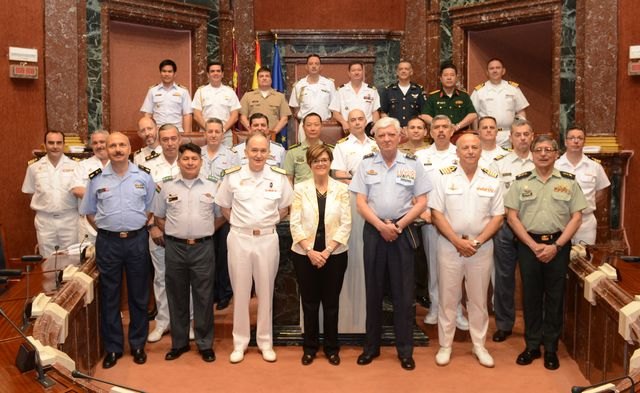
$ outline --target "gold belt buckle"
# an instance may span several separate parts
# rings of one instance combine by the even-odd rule
[[[252,232],[253,236],[259,236],[261,233],[262,232],[258,229],[253,229]]]
[[[192,245],[196,244],[196,241],[193,239],[187,239],[186,242],[187,245]]]
[[[547,241],[551,240],[551,236],[549,235],[541,235],[541,240],[543,241]]]
[[[122,238],[128,238],[128,234],[129,236],[128,232],[119,232],[119,237]]]

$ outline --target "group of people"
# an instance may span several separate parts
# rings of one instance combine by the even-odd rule
[[[226,309],[233,295],[233,350],[228,359],[234,364],[243,361],[250,339],[249,305],[253,284],[258,301],[256,341],[264,361],[277,361],[272,338],[272,301],[281,252],[276,224],[289,215],[293,260],[302,303],[304,335],[302,365],[312,364],[320,347],[319,306],[323,306],[323,350],[330,364],[340,365],[338,335],[346,311],[353,325],[362,324],[366,340],[357,364],[368,365],[380,354],[383,300],[388,291],[393,304],[395,344],[402,369],[414,370],[412,331],[416,301],[429,308],[424,323],[438,325],[437,365],[450,363],[455,329],[471,330],[472,353],[484,367],[495,365],[484,345],[488,329],[487,290],[492,282],[497,329],[492,338],[498,343],[511,336],[515,318],[515,270],[519,262],[522,281],[526,347],[516,363],[525,365],[542,356],[540,346],[544,347],[544,367],[558,369],[557,345],[561,328],[565,274],[572,242],[596,243],[595,207],[609,183],[601,165],[583,154],[585,132],[577,127],[566,130],[566,153],[559,158],[558,142],[544,135],[536,137],[524,111],[528,104],[516,84],[501,80],[506,70],[499,59],[488,61],[488,80],[470,95],[456,87],[456,68],[448,63],[441,67],[442,88],[427,95],[411,80],[411,63],[401,61],[397,68],[398,81],[380,93],[365,83],[362,63],[348,65],[350,82],[336,91],[332,81],[320,75],[320,57],[311,54],[307,59],[308,76],[295,84],[289,104],[272,88],[269,68],[257,70],[259,88],[238,100],[233,90],[222,84],[222,64],[212,62],[207,68],[210,83],[197,89],[192,102],[186,89],[174,83],[176,64],[168,59],[160,64],[162,83],[149,89],[137,130],[145,146],[131,157],[131,143],[123,133],[96,131],[89,137],[94,156],[79,163],[63,155],[64,133],[49,130],[44,136],[46,155],[29,163],[22,191],[31,194],[40,251],[44,256],[83,239],[95,241],[101,293],[101,334],[107,354],[102,367],[113,367],[124,352],[124,336],[120,312],[121,272],[126,271],[130,319],[128,341],[135,363],[146,362],[145,343],[158,341],[170,330],[172,344],[164,359],[173,361],[189,350],[192,338],[203,360],[213,362],[213,308]],[[300,119],[301,142],[286,150],[271,139],[286,125],[291,112]],[[333,116],[348,134],[334,146],[321,141],[322,121]],[[153,291],[158,312],[154,329],[149,333],[147,306],[149,298],[149,259],[154,263]],[[181,131],[191,129],[192,115],[207,140],[205,146],[181,142]],[[231,148],[232,130],[238,120],[247,129],[245,141]],[[415,250],[422,244],[428,265],[415,266]],[[462,299],[463,279],[468,299]]]

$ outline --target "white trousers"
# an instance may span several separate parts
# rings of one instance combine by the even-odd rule
[[[597,225],[597,221],[593,212],[591,213],[582,215],[582,221],[581,225],[574,235],[572,239],[572,244],[577,244],[581,241],[589,245],[593,245],[596,243]]]
[[[272,308],[274,284],[279,264],[279,241],[277,233],[273,233],[260,236],[254,236],[237,231],[232,227],[227,238],[229,274],[234,296],[233,330],[232,330],[234,349],[244,351],[248,346],[250,338],[250,317],[249,306],[251,298],[252,278],[255,283],[255,289],[258,300],[256,339],[258,347],[262,350],[272,348]]]
[[[454,246],[444,236],[439,236],[437,243],[437,250],[439,289],[438,332],[440,347],[451,347],[456,329],[456,311],[462,296],[461,282],[465,278],[465,286],[468,298],[467,305],[470,335],[474,346],[480,346],[484,347],[488,324],[487,292],[493,263],[493,241],[489,240],[480,247],[476,254],[468,258],[460,256]]]
[[[437,240],[439,236],[438,231],[434,225],[430,224],[426,224],[421,227],[422,242],[428,265],[428,291],[431,305],[430,308],[430,312],[437,312],[439,304],[438,287],[438,267],[436,251]]]
[[[59,250],[65,250],[71,245],[78,242],[78,235],[79,215],[77,210],[69,210],[64,212],[58,213],[36,212],[34,223],[40,255],[47,258],[55,251],[55,247],[58,246]]]
[[[157,315],[155,319],[156,323],[155,327],[165,330],[169,329],[170,323],[170,317],[165,285],[165,273],[166,269],[165,262],[165,248],[161,246],[156,245],[149,236],[149,248],[151,257],[155,272],[153,282],[154,293],[157,311]]]

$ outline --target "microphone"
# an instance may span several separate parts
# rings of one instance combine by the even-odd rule
[[[107,381],[85,374],[77,370],[72,370],[71,375],[75,378],[79,378],[91,380],[95,381],[109,385],[118,387],[123,388],[129,391],[134,392],[145,393],[144,391],[136,389],[122,385]]]
[[[629,392],[631,393],[635,393],[635,384],[634,379],[627,375],[622,377],[616,378],[598,383],[593,385],[587,386],[573,386],[570,393],[594,393],[610,391],[617,391],[616,386],[612,383],[626,379],[630,381],[631,386]]]
[[[85,233],[84,237],[79,246],[80,264],[81,264],[84,262],[85,258],[85,251],[82,250],[82,246],[84,242],[88,239],[89,235]],[[86,248],[85,249],[86,251]]]
[[[48,388],[54,385],[56,383],[45,375],[37,348],[31,343],[27,337],[13,322],[5,313],[3,309],[0,306],[0,315],[6,319],[10,324],[34,350],[35,362],[35,367],[37,374],[36,380],[45,388]]]
[[[57,263],[58,255],[59,245],[57,245],[53,248],[55,249],[54,256],[54,262],[55,282],[55,289],[59,289],[61,282],[60,276],[57,267]]]
[[[18,269],[0,269],[0,276],[9,277],[17,277],[22,275],[22,270]]]
[[[21,262],[26,263],[26,288],[25,303],[23,307],[23,319],[21,329],[21,331],[26,331],[30,324],[31,310],[32,305],[30,301],[30,281],[31,263],[40,262],[44,258],[40,255],[26,255],[21,258]]]

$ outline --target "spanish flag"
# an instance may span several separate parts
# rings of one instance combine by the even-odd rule
[[[256,36],[255,45],[255,64],[253,78],[252,84],[252,88],[253,90],[258,89],[258,81],[257,72],[261,66],[261,60],[260,45],[259,41]]]
[[[237,44],[235,36],[235,27],[232,30],[232,86],[237,96],[241,97],[240,86],[239,74],[238,57]]]

